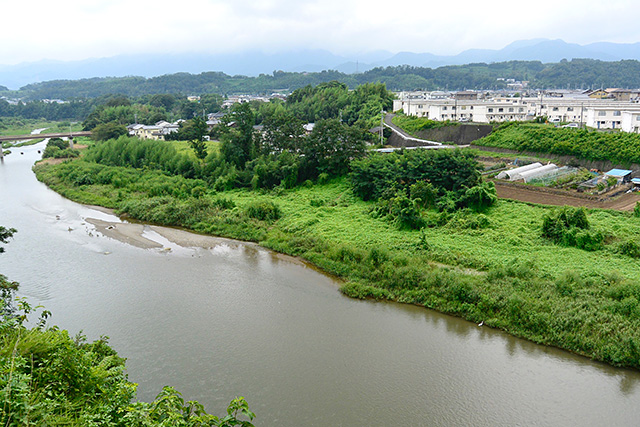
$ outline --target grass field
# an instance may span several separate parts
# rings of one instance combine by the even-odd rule
[[[421,305],[487,325],[533,341],[563,348],[616,365],[640,368],[640,265],[635,257],[621,253],[623,245],[637,246],[640,241],[640,219],[628,213],[599,210],[586,211],[592,230],[602,232],[605,244],[600,250],[590,251],[556,245],[541,236],[542,217],[553,208],[502,200],[482,214],[460,211],[445,218],[434,210],[424,213],[429,226],[419,230],[401,230],[394,223],[370,214],[374,203],[361,201],[352,194],[346,177],[327,184],[304,186],[289,190],[277,189],[269,192],[235,190],[218,193],[209,190],[199,198],[189,196],[201,184],[179,177],[169,177],[160,173],[72,162],[67,164],[37,166],[36,171],[39,178],[64,195],[78,201],[116,208],[120,213],[144,221],[188,228],[200,232],[259,242],[263,246],[306,259],[323,269],[344,279],[343,293],[353,297],[387,299]],[[90,176],[103,177],[102,183],[87,183]]]

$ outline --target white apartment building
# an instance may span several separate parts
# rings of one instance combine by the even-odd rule
[[[640,133],[640,111],[623,111],[622,115],[622,119],[621,128],[624,132],[636,133]]]
[[[640,132],[640,104],[629,101],[619,101],[608,99],[594,99],[584,95],[564,96],[512,97],[496,97],[488,99],[468,100],[456,100],[452,96],[442,100],[440,92],[435,99],[425,92],[409,93],[400,93],[400,99],[394,100],[393,111],[402,110],[405,114],[423,117],[438,121],[471,121],[479,123],[532,120],[536,117],[546,117],[550,123],[570,122],[582,124],[597,129],[621,129],[628,132]],[[629,117],[623,120],[625,113],[630,113]]]

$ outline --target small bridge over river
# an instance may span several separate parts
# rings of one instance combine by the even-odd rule
[[[4,136],[0,135],[0,158],[3,158],[2,143],[8,141],[19,141],[35,139],[60,138],[68,138],[70,147],[73,148],[73,138],[83,136],[91,136],[91,131],[79,131],[77,132],[49,133],[30,134],[24,135],[20,135]]]

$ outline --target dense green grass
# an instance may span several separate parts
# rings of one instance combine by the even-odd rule
[[[364,202],[353,195],[345,179],[287,190],[279,189],[269,192],[238,190],[216,193],[197,180],[167,176],[157,171],[142,171],[76,162],[56,166],[44,165],[35,167],[38,178],[73,200],[112,207],[121,213],[145,221],[184,227],[200,232],[254,241],[274,250],[302,257],[347,281],[342,289],[345,294],[360,298],[381,298],[422,305],[488,325],[534,341],[563,348],[616,365],[640,368],[640,266],[635,259],[618,252],[623,242],[640,242],[640,219],[625,213],[599,210],[586,211],[592,230],[603,232],[605,239],[604,248],[593,252],[556,245],[541,236],[542,218],[551,208],[503,200],[482,214],[460,211],[446,217],[431,211],[424,213],[428,227],[418,230],[401,230],[388,220],[370,215],[374,202]],[[269,212],[277,210],[277,215],[253,215],[252,205],[270,206]],[[103,178],[101,183],[82,184],[89,171]]]
[[[503,124],[486,137],[474,142],[475,145],[498,147],[521,151],[528,151],[561,155],[570,155],[589,160],[603,160],[617,162],[621,164],[640,163],[640,136],[636,134],[623,132],[604,132],[592,130],[558,128],[548,125],[525,123],[512,122]]]
[[[65,132],[69,130],[69,126],[67,123],[52,121],[17,118],[8,118],[0,118],[0,135],[10,136],[17,135],[26,135],[31,133],[33,129],[40,129],[45,128],[51,132]],[[78,123],[75,123],[70,126],[73,131],[78,131],[82,130],[82,126]]]
[[[417,133],[424,130],[449,126],[456,126],[458,123],[447,121],[436,121],[421,117],[411,116],[407,116],[403,114],[398,114],[392,118],[392,123],[401,128],[411,135],[416,136]]]

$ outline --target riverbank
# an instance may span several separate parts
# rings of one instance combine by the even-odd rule
[[[83,176],[82,163],[37,166],[38,178],[62,194],[82,203],[100,203],[138,220],[188,228],[197,232],[250,241],[279,252],[300,257],[345,280],[342,291],[351,297],[385,299],[420,305],[454,315],[540,343],[561,348],[618,366],[640,367],[640,285],[640,269],[631,257],[617,252],[618,241],[640,238],[640,224],[628,214],[597,210],[589,211],[588,216],[593,228],[605,232],[608,243],[604,249],[592,252],[554,245],[539,235],[542,218],[550,208],[503,200],[480,217],[459,212],[442,225],[435,224],[420,231],[400,230],[393,223],[369,214],[373,204],[354,198],[345,180],[284,191],[264,192],[236,190],[208,195],[199,198],[143,195],[135,180],[175,185],[183,189],[190,183],[150,172],[128,172],[130,181],[126,190],[119,184],[76,185],[72,182]],[[262,219],[251,216],[248,206],[257,201],[268,201],[279,207],[280,217]],[[98,173],[118,175],[122,169],[97,165],[86,165]]]
[[[168,227],[128,222],[107,221],[95,218],[87,217],[86,221],[94,226],[97,232],[112,239],[143,249],[156,249],[166,251],[172,251],[171,246],[175,245],[185,248],[200,248],[212,250],[222,244],[234,250],[240,246],[248,247],[257,246],[256,243],[209,235],[196,234],[192,231]],[[271,252],[275,258],[299,265],[308,265],[303,259],[276,252]],[[114,209],[93,205],[87,205],[87,207],[112,215],[117,215]]]

